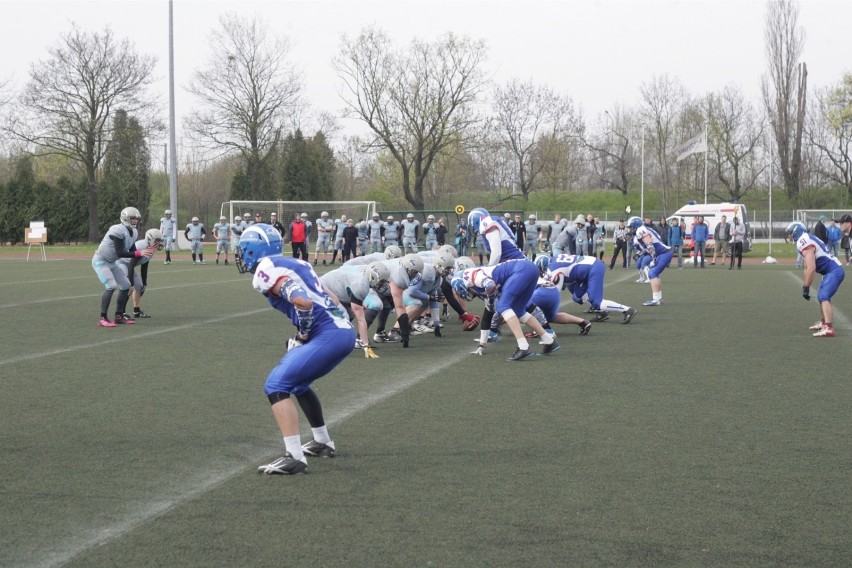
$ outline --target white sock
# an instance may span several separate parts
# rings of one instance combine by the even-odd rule
[[[328,433],[327,426],[324,425],[318,428],[311,428],[313,435],[314,440],[321,443],[326,444],[332,441]]]
[[[653,295],[653,299],[656,300],[662,300],[662,292],[654,292]]]
[[[545,332],[545,333],[541,338],[541,342],[540,340],[539,344],[546,345],[552,344],[555,340],[555,334],[553,334]]]
[[[529,344],[525,337],[524,339],[518,340],[518,345],[519,349],[524,350],[528,350],[529,348]]]
[[[600,308],[601,310],[605,311],[626,312],[629,308],[616,302],[611,301],[604,299],[601,301]]]
[[[307,461],[302,450],[300,436],[297,435],[293,436],[283,437],[286,451],[295,459],[305,462]]]

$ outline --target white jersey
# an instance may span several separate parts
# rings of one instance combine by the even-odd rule
[[[349,303],[354,299],[362,303],[364,302],[371,291],[368,281],[364,273],[366,267],[360,266],[345,266],[329,272],[323,275],[320,279],[325,289],[333,293],[341,302]]]
[[[126,226],[122,224],[117,224],[110,227],[101,242],[94,256],[100,260],[109,263],[115,262],[120,258],[118,253],[129,252],[136,239],[138,233],[135,228]]]
[[[372,220],[368,222],[369,232],[369,238],[373,240],[379,240],[382,235],[382,230],[385,226],[384,222],[380,220]]]
[[[330,236],[334,230],[335,222],[329,218],[325,219],[320,218],[316,220],[316,224],[318,231],[318,236],[326,235]]]
[[[140,266],[149,262],[150,258],[146,256],[140,256],[142,257],[128,258],[120,258],[117,262],[124,264],[131,265],[132,261],[136,260],[136,266]],[[147,241],[143,239],[135,242],[135,250],[144,251],[148,246]]]
[[[229,241],[229,236],[230,224],[226,222],[214,224],[213,228],[214,234],[219,241]]]
[[[635,239],[640,247],[655,255],[670,252],[672,249],[663,243],[656,231],[643,225],[636,230],[636,235]],[[651,236],[651,242],[647,244],[643,243],[643,238],[647,236]]]
[[[164,237],[165,238],[175,238],[176,224],[173,218],[162,217],[160,220],[160,230]]]
[[[835,257],[830,252],[826,245],[818,238],[808,233],[803,233],[796,242],[797,251],[800,253],[809,248],[813,247],[814,249],[816,272],[822,275],[828,274],[832,270],[838,266],[842,267],[842,263]]]
[[[232,232],[236,239],[239,239],[242,234],[248,226],[244,220],[239,223],[235,223],[230,226]]]
[[[186,226],[186,231],[188,231],[188,239],[194,241],[198,241],[202,240],[203,236],[206,232],[202,223],[194,224],[191,223]]]
[[[417,229],[420,225],[419,221],[415,219],[412,221],[404,220],[400,223],[403,233],[403,238],[415,238]]]

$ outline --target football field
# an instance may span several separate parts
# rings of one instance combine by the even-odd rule
[[[836,338],[811,338],[808,328],[818,317],[818,304],[801,298],[801,271],[751,262],[740,271],[714,266],[663,273],[664,305],[646,308],[650,287],[634,283],[636,271],[616,269],[608,272],[605,297],[639,309],[633,323],[621,326],[618,313],[581,338],[575,326],[556,327],[562,349],[551,356],[506,363],[515,347],[510,336],[488,346],[484,358],[470,355],[475,339],[452,318],[443,338],[415,336],[408,350],[395,343],[378,345],[379,360],[366,360],[358,349],[332,373],[315,383],[339,454],[333,459],[310,459],[308,476],[258,476],[256,467],[279,456],[284,448],[262,386],[294,328],[231,266],[194,266],[183,257],[165,267],[160,253],[153,262],[142,307],[152,318],[112,329],[97,328],[101,288],[88,259],[38,261],[0,260],[0,454],[0,566],[200,566],[848,566],[852,555],[852,440],[850,358],[852,330],[852,281],[845,282],[834,299]],[[583,309],[569,301],[564,308],[577,315]],[[311,436],[303,422],[303,442]]]

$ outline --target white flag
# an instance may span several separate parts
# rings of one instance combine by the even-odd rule
[[[695,153],[707,152],[707,146],[703,134],[702,134],[688,141],[675,149],[677,156],[677,162],[678,162]]]

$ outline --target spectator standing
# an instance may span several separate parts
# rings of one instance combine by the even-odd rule
[[[728,251],[729,243],[731,239],[731,233],[732,229],[731,225],[727,222],[727,218],[723,215],[720,221],[716,226],[714,230],[714,241],[715,241],[713,257],[711,262],[712,266],[716,264],[717,254],[721,251],[722,257],[719,263],[724,264]]]
[[[743,244],[746,236],[745,225],[739,222],[739,219],[735,216],[733,219],[733,225],[731,229],[731,234],[730,238],[732,249],[729,270],[734,269],[734,261],[737,260],[737,269],[741,269],[742,265],[742,260]]]
[[[627,257],[627,246],[629,237],[629,229],[625,225],[625,221],[623,218],[619,220],[618,225],[613,232],[614,251],[609,268],[613,269],[620,251],[622,258],[622,269],[627,268],[628,264]]]
[[[307,227],[300,215],[301,214],[296,213],[293,221],[290,225],[290,237],[292,249],[292,256],[295,258],[300,258],[303,260],[308,261],[308,254],[306,241],[307,237]]]
[[[467,251],[470,235],[466,217],[462,217],[457,225],[455,235],[455,245],[459,256],[467,256]]]
[[[698,267],[698,260],[700,255],[700,265],[702,269],[705,267],[705,258],[706,243],[709,233],[709,227],[704,221],[704,216],[697,216],[693,223],[691,233],[693,241],[693,263],[694,267]]]
[[[448,232],[445,219],[443,217],[438,220],[438,225],[435,232],[437,246],[440,247],[446,245],[446,236]]]
[[[820,215],[819,219],[814,226],[812,234],[819,239],[824,243],[827,243],[828,240],[827,229],[824,223],[828,218],[824,215]]]
[[[356,255],[356,251],[358,239],[358,230],[353,219],[348,219],[341,233],[343,245],[342,254],[342,259],[344,263]]]
[[[574,235],[575,251],[570,253],[579,256],[585,256],[587,249],[587,242],[586,219],[582,214],[578,214],[574,222],[575,236]],[[569,242],[569,248],[570,246],[570,240]]]
[[[603,260],[605,255],[606,233],[606,229],[605,224],[601,222],[600,218],[596,216],[594,219],[596,227],[595,236],[595,242],[596,252],[599,260]]]
[[[284,225],[279,221],[278,216],[276,212],[272,212],[270,216],[270,225],[278,231],[282,238],[282,242],[286,233]],[[256,222],[261,222],[259,213],[255,215],[257,219]]]
[[[515,214],[514,218],[509,225],[511,231],[515,237],[515,243],[519,250],[523,251],[526,233],[526,227],[519,214]]]
[[[668,228],[667,233],[668,246],[672,249],[673,254],[676,253],[678,258],[678,269],[683,269],[683,264],[682,253],[684,238],[684,231],[678,219],[674,218],[671,222],[671,226]]]
[[[843,236],[842,231],[836,220],[832,219],[827,229],[827,245],[832,255],[839,258],[839,247]]]
[[[301,220],[305,223],[306,231],[305,246],[306,244],[306,251],[310,248],[310,238],[312,230],[313,224],[309,219],[307,212],[302,212],[300,216]],[[304,259],[307,260],[307,255]]]
[[[658,226],[657,231],[663,244],[669,246],[668,237],[668,231],[669,225],[665,218],[666,217],[660,217]]]
[[[841,248],[843,248],[845,255],[846,265],[849,266],[852,261],[852,242],[850,242],[850,236],[848,233],[844,233],[841,239]]]
[[[587,254],[590,256],[596,256],[596,245],[595,236],[597,227],[593,216],[590,213],[586,218],[586,228]]]

